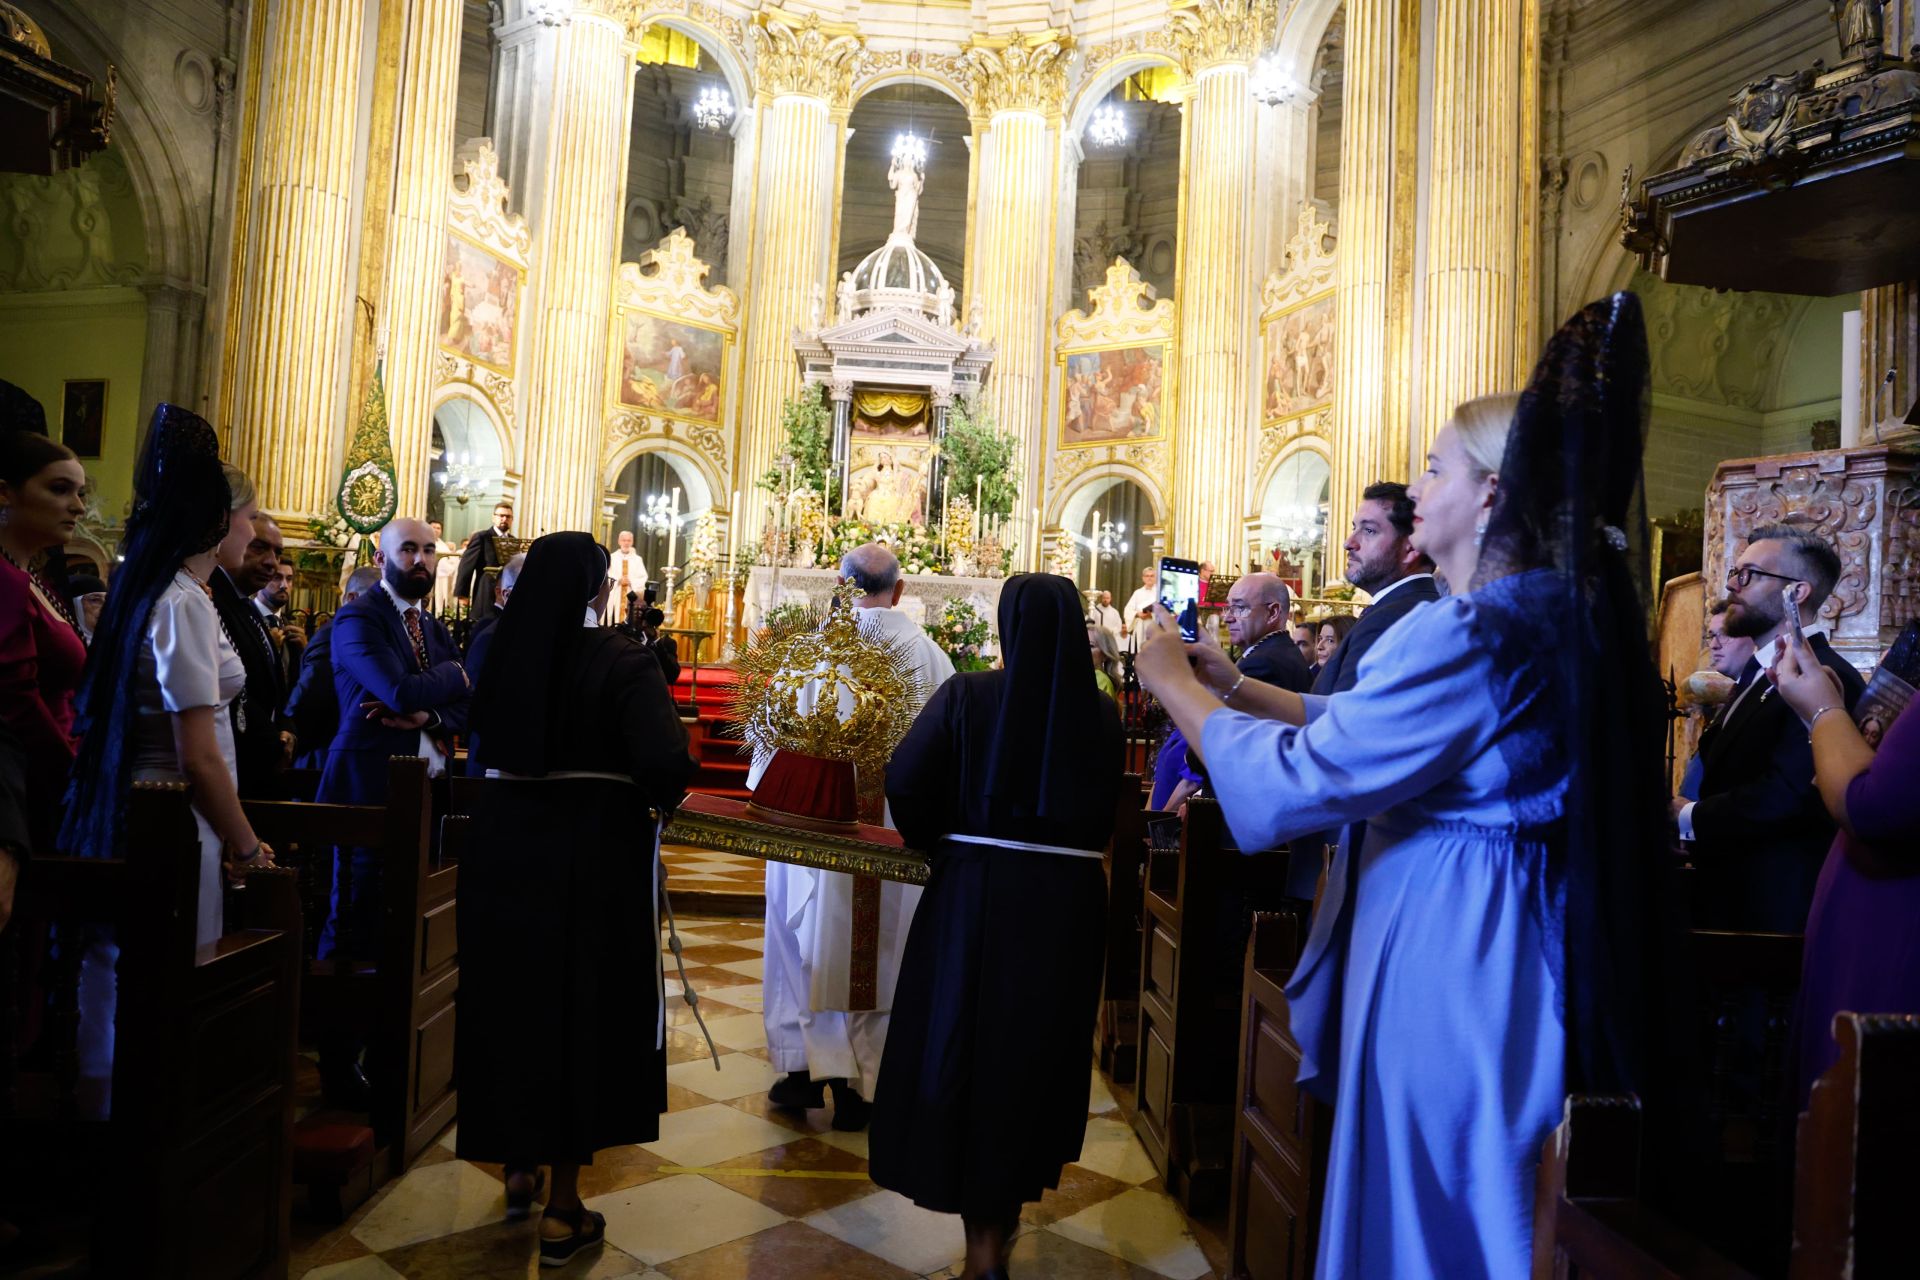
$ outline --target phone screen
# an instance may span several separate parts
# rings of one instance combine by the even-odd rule
[[[1794,589],[1797,584],[1791,583],[1782,590],[1784,614],[1793,635],[1804,644],[1805,638],[1799,605]]]
[[[1200,586],[1200,576],[1197,562],[1170,557],[1162,557],[1158,572],[1158,601],[1174,615],[1179,624],[1183,641],[1192,642],[1198,640],[1198,606]]]

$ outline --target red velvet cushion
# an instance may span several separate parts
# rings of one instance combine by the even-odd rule
[[[294,1162],[293,1176],[295,1182],[340,1182],[371,1162],[374,1154],[374,1136],[371,1128],[362,1124],[327,1120],[311,1117],[296,1124],[293,1133]]]
[[[852,822],[859,819],[854,768],[850,761],[832,760],[781,750],[773,756],[754,793],[753,806],[772,812],[830,821]]]

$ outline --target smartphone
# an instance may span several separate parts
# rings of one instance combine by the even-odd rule
[[[1198,562],[1172,557],[1161,557],[1158,571],[1158,602],[1169,610],[1178,620],[1183,641],[1193,642],[1198,640],[1198,610],[1200,586],[1200,573]]]
[[[1806,640],[1803,628],[1801,613],[1794,589],[1795,584],[1790,584],[1782,590],[1782,597],[1785,617],[1793,635],[1798,642],[1804,645]]]

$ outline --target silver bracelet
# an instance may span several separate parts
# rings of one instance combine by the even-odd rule
[[[1223,704],[1230,703],[1231,699],[1246,680],[1247,676],[1245,672],[1241,672],[1238,678],[1225,694],[1222,697]]]
[[[1843,706],[1837,704],[1825,706],[1817,710],[1808,722],[1809,741],[1811,742],[1814,730],[1821,718],[1828,713],[1845,710]]]

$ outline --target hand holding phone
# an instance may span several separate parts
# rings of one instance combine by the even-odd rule
[[[1198,640],[1198,609],[1200,585],[1199,565],[1195,561],[1171,557],[1162,557],[1159,564],[1158,577],[1158,602],[1173,614],[1179,625],[1182,639],[1190,643]]]
[[[1804,646],[1806,642],[1799,605],[1795,592],[1796,583],[1790,583],[1781,591],[1785,617],[1790,630],[1796,642]]]

